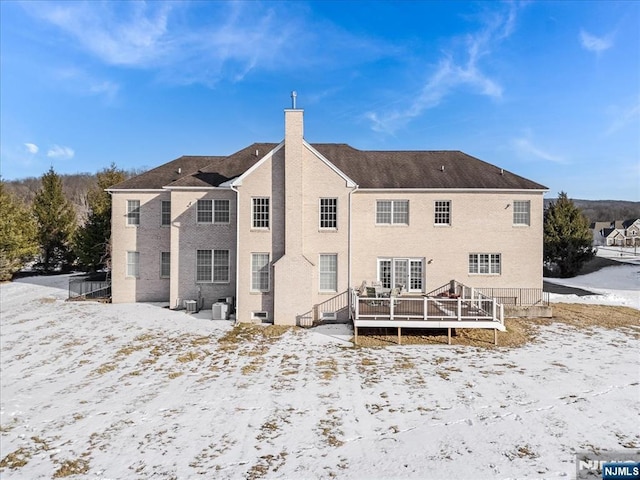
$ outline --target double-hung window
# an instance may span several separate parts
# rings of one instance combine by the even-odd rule
[[[135,251],[127,251],[127,262],[126,275],[129,277],[139,277],[139,252]]]
[[[319,257],[319,290],[324,291],[337,292],[337,254],[321,254]]]
[[[530,225],[530,201],[513,201],[513,225]]]
[[[127,225],[140,225],[140,200],[127,200]]]
[[[196,255],[196,281],[206,283],[229,283],[229,250],[197,250]]]
[[[230,223],[230,204],[229,200],[225,199],[218,199],[213,201],[213,222],[216,224],[226,224]]]
[[[163,278],[170,278],[170,252],[161,252],[160,263],[160,277]]]
[[[451,225],[451,201],[445,200],[441,200],[439,201],[435,201],[434,209],[435,211],[434,224],[439,225]]]
[[[252,253],[251,262],[251,291],[264,292],[269,290],[270,286],[270,276],[269,253]]]
[[[256,197],[252,199],[252,228],[257,229],[269,229],[269,219],[270,215],[269,206],[269,197]]]
[[[337,229],[337,198],[320,198],[320,212],[319,227],[322,229]]]
[[[376,224],[396,224],[409,225],[409,200],[377,200],[376,205]]]
[[[501,274],[501,254],[497,253],[474,253],[469,255],[469,273],[472,274],[497,275]]]
[[[230,220],[230,206],[228,199],[218,199],[214,200],[210,199],[200,199],[197,203],[197,223],[229,224]]]
[[[419,292],[423,291],[423,281],[424,277],[423,262],[423,258],[378,258],[378,279],[384,288],[402,288],[410,292]]]
[[[196,219],[197,223],[212,223],[213,219],[213,201],[209,199],[201,199],[197,201],[196,211],[197,209]]]
[[[170,226],[171,218],[171,202],[169,201],[161,201],[161,226]]]

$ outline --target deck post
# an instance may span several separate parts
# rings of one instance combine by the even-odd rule
[[[358,328],[354,323],[354,345],[357,345],[358,343]]]
[[[497,329],[494,329],[494,345],[497,346]]]
[[[494,321],[496,321],[496,311],[497,303],[495,299],[496,298],[493,298],[492,303],[492,316]]]
[[[459,296],[457,299],[457,320],[460,321],[461,321],[462,300]]]
[[[429,297],[425,296],[423,298],[423,320],[427,321],[426,320],[428,319],[428,298]]]
[[[451,329],[449,326],[448,331],[448,345],[451,345]]]
[[[393,320],[394,318],[394,301],[392,297],[390,295],[389,297],[389,303],[390,319]]]
[[[398,327],[398,344],[401,345],[401,327]]]

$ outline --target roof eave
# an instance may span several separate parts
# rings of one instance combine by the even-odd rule
[[[542,189],[510,188],[458,188],[436,187],[407,188],[405,187],[389,187],[385,188],[379,187],[372,188],[364,187],[359,187],[358,191],[371,192],[406,192],[430,192],[434,193],[443,192],[451,192],[462,193],[466,192],[477,193],[506,193],[510,192],[527,193],[546,193],[550,190],[546,188]]]

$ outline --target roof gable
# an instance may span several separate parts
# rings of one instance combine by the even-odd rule
[[[255,143],[227,157],[217,157],[199,170],[188,176],[183,177],[166,186],[169,188],[183,188],[188,187],[203,188],[218,187],[227,182],[241,176],[252,168],[277,146],[277,144],[269,143]]]

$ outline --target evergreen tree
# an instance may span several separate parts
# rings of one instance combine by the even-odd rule
[[[555,265],[558,269],[561,277],[568,277],[575,276],[586,262],[594,257],[595,251],[592,245],[593,239],[588,220],[567,196],[566,192],[560,192],[557,202],[552,202],[545,211],[544,220],[544,260],[551,265]]]
[[[71,203],[64,195],[61,178],[51,167],[47,173],[43,175],[41,179],[42,185],[41,189],[34,198],[33,211],[38,224],[38,235],[41,251],[41,266],[47,273],[58,266],[64,271],[68,271],[75,260],[75,256],[72,250],[72,241],[76,226],[76,216]]]
[[[30,210],[15,197],[5,190],[4,182],[0,181],[0,281],[10,280],[13,274],[22,268],[25,263],[30,260],[38,253],[37,230],[35,221]]]
[[[79,258],[82,267],[93,272],[109,266],[110,256],[111,214],[111,197],[105,190],[110,187],[125,180],[126,178],[124,171],[117,169],[116,165],[112,163],[110,167],[97,174],[97,186],[87,193],[87,203],[89,207],[89,213],[86,223],[78,229],[74,241],[75,251]]]

